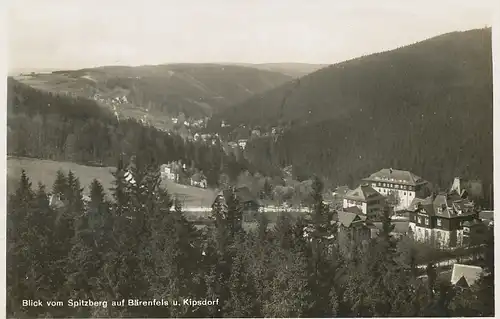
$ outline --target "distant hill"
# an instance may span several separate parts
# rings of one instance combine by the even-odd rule
[[[493,154],[492,139],[493,121],[491,28],[447,34],[391,51],[370,55],[330,66],[265,93],[256,96],[216,116],[214,122],[223,119],[234,127],[239,125],[269,127],[281,125],[286,128],[285,133],[277,138],[276,144],[264,138],[248,144],[246,152],[261,157],[267,156],[268,160],[280,166],[293,164],[297,169],[324,174],[340,185],[354,182],[368,173],[384,167],[407,169],[438,184],[447,185],[455,175],[473,175],[491,183]]]
[[[183,112],[187,117],[198,119],[206,117],[227,107],[241,102],[253,95],[269,90],[291,80],[291,76],[277,72],[242,66],[210,64],[170,64],[163,65],[131,67],[125,66],[109,66],[87,69],[63,71],[56,71],[49,74],[15,77],[20,81],[38,89],[94,99],[105,105],[111,107],[119,113],[127,117],[139,118],[148,117],[158,126],[168,126],[168,119]]]
[[[238,65],[250,67],[254,68],[282,73],[291,76],[295,78],[301,77],[316,71],[324,67],[328,66],[328,64],[319,64],[297,63],[272,63],[250,64],[246,64],[242,63],[233,65]]]

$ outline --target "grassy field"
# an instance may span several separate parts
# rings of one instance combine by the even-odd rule
[[[45,185],[50,189],[55,179],[56,173],[60,169],[67,173],[70,169],[79,179],[86,195],[89,191],[89,186],[93,179],[98,179],[106,190],[111,189],[114,178],[111,173],[116,168],[110,167],[96,167],[81,165],[69,162],[61,162],[28,158],[20,158],[8,157],[7,162],[7,189],[9,193],[15,190],[22,170],[23,168],[32,182],[34,188],[39,182]],[[186,207],[210,207],[215,197],[215,191],[177,184],[170,181],[164,181],[163,186],[172,194],[180,198]]]

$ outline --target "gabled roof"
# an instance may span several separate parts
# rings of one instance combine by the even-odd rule
[[[433,205],[436,216],[439,216],[447,218],[451,218],[459,216],[467,215],[475,213],[474,208],[474,203],[466,199],[462,199],[458,194],[455,193],[451,194],[440,194],[435,197]]]
[[[462,285],[466,284],[467,288],[471,286],[479,279],[482,272],[482,268],[478,266],[467,265],[461,264],[454,264],[453,267],[451,279],[451,283],[454,285]]]
[[[337,218],[339,223],[345,227],[350,227],[354,222],[359,221],[363,221],[360,216],[354,213],[342,211],[339,211],[337,214]]]
[[[451,218],[474,214],[476,213],[474,203],[470,200],[461,198],[457,193],[443,193],[438,195],[432,195],[424,199],[419,198],[415,198],[409,206],[409,211],[424,213],[430,216],[437,216],[447,218]]]
[[[379,197],[383,197],[383,196],[370,186],[366,184],[362,184],[355,189],[348,192],[347,193],[344,197],[348,199],[365,202],[371,198]]]
[[[433,216],[434,214],[433,198],[434,197],[430,196],[424,199],[418,198],[414,198],[409,207],[409,210],[416,212],[419,211],[419,212],[427,214],[429,216]]]
[[[397,183],[414,186],[421,184],[425,184],[427,182],[420,177],[408,171],[402,170],[392,169],[382,169],[379,171],[370,175],[367,179],[366,177],[365,180],[370,181],[391,181]]]
[[[354,213],[354,214],[363,216],[364,218],[364,215],[362,211],[359,207],[355,206],[350,206],[352,207],[343,208],[342,211],[350,213]]]

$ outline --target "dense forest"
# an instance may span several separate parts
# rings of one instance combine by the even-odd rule
[[[9,77],[8,128],[8,154],[11,155],[72,162],[95,165],[110,166],[115,165],[120,154],[127,156],[137,153],[150,153],[161,163],[168,163],[172,161],[179,161],[204,172],[210,186],[217,186],[222,172],[234,181],[243,170],[253,170],[245,160],[225,153],[220,143],[213,144],[209,143],[187,141],[172,133],[165,132],[131,119],[118,121],[108,110],[101,107],[93,101],[85,98],[76,98],[36,90]]]
[[[494,316],[493,232],[484,247],[483,265],[487,271],[471,289],[457,288],[438,278],[435,267],[430,263],[424,273],[427,279],[418,279],[421,274],[415,262],[415,252],[391,236],[391,224],[388,215],[384,215],[383,228],[378,237],[358,245],[352,242],[347,254],[341,252],[337,239],[333,213],[322,203],[322,182],[316,178],[311,192],[312,212],[303,218],[292,219],[286,213],[280,216],[274,228],[269,229],[263,214],[256,230],[245,232],[242,227],[242,210],[234,191],[226,192],[225,200],[214,204],[211,215],[214,224],[199,230],[183,216],[182,209],[166,190],[159,187],[159,171],[155,162],[140,154],[132,171],[136,184],[125,182],[124,166],[121,160],[116,167],[112,203],[105,201],[103,186],[96,180],[92,183],[90,201],[85,203],[82,198],[82,186],[72,172],[59,172],[50,192],[62,197],[64,205],[50,206],[45,185],[32,186],[24,171],[20,178],[19,187],[8,199],[7,290],[7,313],[9,317],[23,318],[34,317],[335,317]],[[180,302],[166,306],[129,306],[130,300]],[[68,300],[107,301],[106,306],[83,307],[71,304]],[[197,301],[218,300],[217,305],[184,306],[183,298]],[[22,300],[43,300],[42,307],[22,307]],[[47,307],[45,301],[65,301],[63,306]],[[120,302],[124,298],[125,306],[112,305],[112,301]]]
[[[262,138],[247,144],[247,155],[262,166],[293,166],[299,175],[320,174],[341,185],[348,184],[352,187],[360,179],[382,168],[392,167],[411,171],[442,188],[448,188],[454,176],[483,180],[486,198],[491,194],[493,163],[493,121],[491,28],[444,35],[391,51],[359,58],[327,67],[267,93],[257,95],[243,104],[214,117],[214,121],[224,119],[234,127],[241,124],[247,127],[285,127],[285,132],[274,137]]]

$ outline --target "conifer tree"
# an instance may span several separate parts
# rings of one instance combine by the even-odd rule
[[[68,188],[68,182],[66,176],[62,170],[58,170],[56,174],[56,178],[53,185],[52,190],[53,194],[64,196]]]

